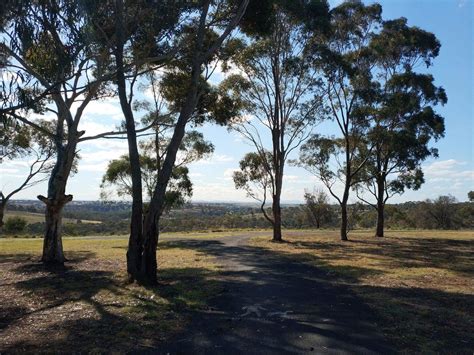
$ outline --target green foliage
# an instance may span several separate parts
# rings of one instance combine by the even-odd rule
[[[433,200],[426,200],[425,205],[425,209],[428,216],[436,222],[436,228],[443,229],[452,229],[457,224],[454,220],[456,215],[454,208],[453,208],[457,201],[454,197],[450,195],[440,196]]]
[[[9,234],[21,233],[25,230],[27,223],[26,219],[16,216],[15,217],[11,217],[7,219],[5,223],[3,228],[6,233]]]
[[[65,47],[63,47],[61,42],[55,41],[49,33],[44,32],[40,34],[38,39],[32,42],[30,46],[25,50],[25,58],[28,64],[32,66],[36,71],[40,75],[49,82],[59,81],[65,77],[72,74],[72,53]],[[58,72],[58,68],[62,68],[63,72]]]
[[[326,226],[333,218],[332,211],[331,207],[329,203],[329,197],[324,191],[320,190],[316,190],[312,192],[306,191],[304,196],[308,218],[312,226],[319,228]]]
[[[251,153],[247,153],[239,163],[240,170],[233,173],[233,178],[236,189],[241,189],[246,191],[248,196],[260,201],[265,202],[268,190],[272,188],[272,179],[273,167],[271,155],[267,151],[264,155],[252,152]],[[259,193],[263,193],[263,196],[260,196]]]
[[[214,146],[209,142],[204,139],[202,133],[195,131],[190,131],[185,135],[179,148],[182,157],[173,169],[167,191],[165,196],[166,204],[165,210],[182,206],[192,195],[192,183],[189,177],[189,170],[185,165],[204,158],[210,155],[214,150]],[[140,163],[142,174],[142,182],[149,199],[151,198],[158,182],[158,171],[161,167],[164,152],[160,149],[168,145],[168,137],[163,133],[167,131],[157,128],[157,132],[158,136],[151,140],[145,141],[140,144],[141,151],[140,158]],[[106,189],[109,185],[115,187],[118,196],[127,196],[132,194],[131,168],[128,155],[124,155],[118,159],[110,161],[102,180],[102,189],[103,197],[106,198]]]
[[[4,147],[5,150],[2,157],[3,159],[7,158],[11,159],[23,156],[28,154],[32,141],[31,130],[27,126],[23,126],[17,125],[13,122],[9,122],[5,120],[6,122],[0,123],[2,129],[0,131],[0,145]]]
[[[7,159],[14,159],[28,157],[49,159],[54,155],[55,147],[53,142],[41,132],[28,125],[5,120],[4,122],[0,122],[0,145],[5,148],[4,155],[0,158]],[[33,122],[40,127],[46,129],[50,129],[54,124],[54,122],[39,120]]]
[[[57,85],[70,79],[77,74],[78,69],[84,69],[86,62],[95,64],[96,70],[102,66],[103,59],[95,51],[99,48],[91,43],[90,29],[83,1],[65,1],[59,0],[50,2],[11,1],[8,8],[9,15],[6,21],[1,25],[0,31],[11,40],[3,47],[11,65],[7,65],[12,77],[9,87],[3,87],[5,93],[10,94],[7,89],[14,90],[15,95],[8,95],[13,100],[17,100],[16,103],[39,112],[48,99],[48,95],[43,95],[43,100],[35,98],[51,86]],[[13,65],[15,61],[18,65]]]
[[[196,40],[197,23],[193,22],[189,23],[186,22],[171,31],[175,41],[174,46],[176,52],[172,58],[163,63],[162,73],[157,81],[157,87],[167,110],[175,114],[180,112],[189,96],[193,73],[193,66],[197,55],[201,55],[217,41],[220,34],[210,27],[205,30],[202,46],[197,53]],[[234,54],[241,48],[242,44],[239,39],[229,39],[223,43],[219,49],[206,58],[201,67],[198,80],[198,96],[193,112],[189,121],[199,125],[209,121],[224,125],[239,113],[234,106],[234,102],[209,81],[217,65],[226,67]],[[225,17],[232,13],[232,4],[222,2],[220,7],[214,10],[221,10],[212,14],[216,17],[215,24],[225,23]]]
[[[371,125],[372,113],[371,105],[376,87],[372,81],[373,58],[369,49],[371,37],[381,23],[381,7],[377,4],[365,6],[361,1],[347,1],[331,10],[330,25],[331,29],[328,35],[318,37],[318,42],[312,49],[313,64],[322,77],[320,87],[325,96],[324,105],[321,111],[322,119],[336,122],[339,129],[338,136],[322,136],[316,133],[300,148],[300,158],[298,164],[320,178],[331,194],[344,207],[348,200],[348,189],[357,183],[357,175],[371,153],[371,149],[365,149],[366,144],[370,144],[367,135]],[[344,185],[344,194],[338,195],[334,189],[334,184],[338,181]]]
[[[0,147],[2,147],[0,154],[0,164],[3,160],[24,159],[28,158],[28,171],[22,179],[9,191],[0,188],[0,199],[4,207],[8,204],[9,200],[17,193],[47,179],[48,175],[51,171],[53,166],[52,160],[56,152],[56,147],[54,143],[39,130],[34,129],[30,126],[17,123],[13,121],[4,120],[0,124],[2,128],[0,131]],[[38,120],[34,124],[44,129],[47,129],[55,123]]]
[[[416,64],[416,60],[420,59],[424,61],[426,66],[430,66],[434,58],[438,56],[441,45],[435,35],[429,32],[423,30],[417,27],[411,27],[407,26],[407,19],[403,17],[399,19],[384,21],[382,31],[375,36],[371,42],[371,48],[377,57],[384,57],[394,66],[400,65],[407,67],[412,67]],[[396,62],[397,57],[400,61]]]
[[[443,117],[437,114],[434,107],[439,104],[443,105],[448,101],[444,89],[435,85],[433,76],[426,73],[418,73],[413,70],[422,63],[428,68],[439,52],[440,44],[433,34],[414,27],[408,27],[405,18],[384,22],[381,31],[373,36],[369,46],[374,60],[376,74],[374,80],[376,86],[375,99],[371,100],[371,116],[373,123],[368,135],[368,148],[372,151],[360,178],[365,182],[363,186],[375,196],[385,202],[395,194],[402,194],[406,188],[417,190],[424,182],[421,164],[427,157],[438,157],[438,151],[430,146],[431,141],[444,137],[445,126]],[[382,182],[384,191],[376,191],[373,180]]]
[[[270,129],[275,128],[280,121],[280,126],[286,128],[281,134],[290,137],[294,135],[298,138],[308,123],[315,121],[318,111],[320,97],[315,93],[319,82],[311,65],[311,59],[309,53],[311,42],[301,23],[292,23],[289,19],[289,15],[281,11],[278,16],[278,24],[269,35],[261,38],[257,37],[248,42],[232,57],[232,65],[239,73],[231,74],[220,84],[220,95],[227,95],[234,103],[233,112],[240,113],[230,125],[234,127],[242,123],[242,116],[253,115],[261,122],[266,123]],[[275,102],[277,95],[282,102],[279,108]],[[296,139],[287,139],[292,142]],[[279,71],[277,76],[274,71]]]
[[[474,191],[469,191],[468,194],[468,198],[470,202],[474,202]]]
[[[342,173],[341,168],[337,171],[333,171],[329,163],[331,157],[340,153],[341,149],[341,141],[333,137],[326,137],[315,134],[301,146],[299,160],[295,163],[304,167],[315,175],[320,177],[323,181],[332,181],[337,174]]]
[[[241,22],[240,27],[243,32],[247,35],[256,37],[269,35],[277,24],[278,11],[284,11],[290,15],[296,22],[304,23],[309,31],[325,31],[328,27],[329,17],[328,19],[329,6],[326,0],[250,0],[247,10]]]

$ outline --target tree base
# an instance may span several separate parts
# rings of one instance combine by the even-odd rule
[[[270,242],[275,243],[285,243],[286,241],[282,239],[271,239]]]
[[[62,260],[50,259],[42,258],[40,261],[45,264],[52,265],[64,265],[65,262],[69,261],[69,260],[65,258],[61,261]]]
[[[135,282],[139,285],[145,287],[154,287],[158,286],[158,282],[156,278],[152,278],[144,276],[140,276],[135,279]]]
[[[42,264],[44,269],[51,272],[61,272],[66,270],[67,268],[64,262],[56,261],[50,261],[40,260],[40,261]]]

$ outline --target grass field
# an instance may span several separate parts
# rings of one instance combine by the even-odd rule
[[[36,213],[19,211],[7,211],[5,215],[5,221],[10,217],[20,217],[24,218],[27,222],[29,224],[38,223],[42,223],[46,220],[44,214],[40,213]],[[67,224],[75,224],[77,223],[77,219],[65,218],[63,218],[63,222]],[[98,224],[102,223],[101,221],[87,220],[81,220],[81,223],[92,224]]]
[[[285,243],[269,243],[270,231],[220,231],[216,233],[176,233],[164,234],[159,242],[165,245],[158,251],[159,275],[159,287],[147,288],[129,284],[124,280],[127,237],[81,237],[64,239],[64,248],[69,261],[65,269],[58,271],[45,270],[39,262],[42,239],[0,239],[0,353],[30,351],[63,352],[67,351],[96,352],[122,351],[126,349],[145,350],[155,346],[187,326],[190,310],[206,309],[209,299],[220,292],[219,267],[210,256],[201,251],[170,242],[175,237],[194,239],[210,239],[236,235],[253,235],[251,245],[288,262],[309,263],[325,270],[334,284],[344,284],[372,308],[378,319],[377,325],[401,352],[441,353],[471,353],[474,348],[472,333],[474,326],[474,232],[460,231],[388,231],[386,238],[374,238],[371,232],[352,232],[349,242],[340,242],[336,231],[287,231]]]
[[[207,256],[197,251],[172,247],[159,252],[159,286],[152,289],[128,284],[125,280],[125,255],[127,242],[125,238],[89,239],[64,239],[65,256],[70,260],[66,269],[54,272],[46,270],[38,263],[42,241],[35,239],[0,239],[0,352],[67,352],[71,351],[92,352],[110,352],[133,348],[143,350],[155,346],[184,327],[188,321],[189,310],[205,308],[207,299],[219,292],[219,284],[214,280],[218,266]]]
[[[268,238],[258,237],[251,242],[254,246],[281,253],[290,261],[306,262],[324,269],[333,277],[333,283],[345,283],[374,310],[380,319],[379,326],[388,338],[403,352],[415,352],[472,353],[474,346],[472,331],[474,327],[474,231],[388,231],[386,238],[374,238],[372,232],[353,232],[348,243],[339,241],[337,232],[320,231],[311,233],[292,234],[286,238],[286,243],[269,243]]]

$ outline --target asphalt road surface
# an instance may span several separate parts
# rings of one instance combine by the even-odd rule
[[[345,286],[334,285],[326,271],[303,263],[293,262],[249,245],[248,240],[256,234],[220,238],[213,240],[196,240],[184,239],[176,242],[183,246],[200,250],[216,257],[218,262],[224,266],[224,271],[219,279],[225,290],[211,301],[209,309],[193,314],[191,323],[184,333],[177,336],[155,352],[166,354],[277,354],[389,354],[395,352],[393,346],[387,342],[377,329],[376,319],[370,309]]]

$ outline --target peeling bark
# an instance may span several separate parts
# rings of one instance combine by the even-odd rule
[[[62,214],[64,206],[73,199],[73,196],[65,194],[68,179],[71,172],[75,157],[77,142],[79,137],[74,125],[69,126],[67,141],[66,145],[63,145],[63,127],[61,122],[67,121],[72,122],[69,111],[65,114],[69,116],[61,121],[61,115],[58,121],[56,140],[57,152],[55,165],[51,173],[48,185],[48,197],[39,195],[38,199],[46,204],[45,219],[46,225],[43,244],[43,254],[41,259],[44,263],[51,264],[63,265],[65,260],[62,243]]]
[[[64,256],[62,241],[62,213],[64,205],[73,199],[73,195],[67,195],[60,199],[51,200],[41,195],[37,198],[46,204],[45,220],[46,224],[43,247],[43,253],[41,261],[48,264],[57,264],[61,265],[67,260]]]

